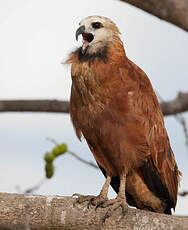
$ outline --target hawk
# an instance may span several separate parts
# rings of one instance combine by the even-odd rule
[[[163,115],[156,96],[149,79],[143,71],[126,56],[125,50],[122,42],[120,38],[120,33],[117,27],[109,18],[98,16],[88,16],[79,23],[79,27],[76,32],[76,40],[82,34],[83,42],[82,46],[71,53],[66,63],[71,64],[71,68],[72,84],[70,102],[70,112],[73,125],[79,140],[83,135],[99,167],[105,176],[106,180],[99,195],[97,196],[86,196],[78,195],[77,202],[89,201],[98,207],[109,207],[106,218],[118,207],[122,207],[123,214],[127,211],[128,204],[137,208],[151,211],[161,213],[171,214],[171,208],[175,209],[176,204],[179,178],[181,174],[177,166],[175,159],[164,124]],[[117,198],[108,200],[107,194],[110,184],[117,194]]]

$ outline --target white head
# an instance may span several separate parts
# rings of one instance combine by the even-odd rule
[[[97,52],[110,42],[115,38],[119,37],[120,32],[119,31],[117,27],[109,18],[98,16],[89,16],[82,20],[79,24],[80,26],[76,32],[76,40],[80,34],[82,34],[83,40],[82,50],[82,54],[85,54],[87,51],[87,54],[92,54]]]

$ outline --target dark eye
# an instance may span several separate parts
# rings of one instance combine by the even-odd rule
[[[96,29],[98,29],[104,26],[99,22],[94,22],[93,24],[92,22],[92,27]]]

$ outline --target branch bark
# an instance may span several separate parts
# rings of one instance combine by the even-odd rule
[[[69,103],[68,101],[50,100],[0,100],[0,112],[41,112],[60,113],[69,113]]]
[[[173,115],[184,112],[188,111],[188,93],[182,93],[180,92],[175,99],[167,102],[162,102],[160,105],[164,116]]]
[[[108,218],[104,224],[102,222],[104,216],[108,208],[99,208],[95,211],[95,207],[87,208],[87,203],[79,204],[74,205],[75,199],[71,197],[51,196],[42,196],[24,195],[1,193],[0,196],[0,230],[11,230],[15,229],[24,230],[47,230],[45,229],[62,230],[96,230],[100,229],[107,230],[119,230],[117,229],[125,230],[129,229],[142,230],[150,229],[161,230],[184,230],[188,229],[188,218],[167,215],[155,213],[129,208],[125,217],[121,219],[121,209],[117,209],[112,216]]]
[[[0,100],[0,112],[39,112],[60,113],[69,113],[69,102],[67,101],[51,100]],[[173,115],[184,112],[188,111],[188,93],[179,93],[177,97],[173,100],[167,102],[163,102],[160,104],[163,112],[164,116]]]
[[[188,0],[149,0],[145,1],[141,0],[122,0],[120,1],[126,2],[143,10],[149,13],[158,17],[159,18],[169,22],[183,29],[183,30],[188,31]]]

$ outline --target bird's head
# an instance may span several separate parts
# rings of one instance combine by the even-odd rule
[[[82,48],[81,50],[83,55],[87,53],[87,54],[91,54],[96,53],[104,47],[115,38],[119,38],[120,33],[116,25],[109,18],[98,16],[91,16],[84,18],[79,24],[80,27],[77,29],[76,34],[76,39],[78,40],[79,35],[82,35],[83,41]]]

